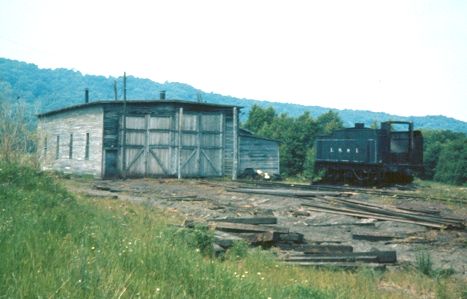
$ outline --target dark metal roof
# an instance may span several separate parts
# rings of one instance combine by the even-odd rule
[[[264,137],[256,135],[252,132],[246,129],[240,128],[239,129],[239,135],[241,136],[254,138],[259,139],[276,142],[281,143],[282,143],[280,140]]]
[[[233,105],[216,104],[210,103],[204,103],[182,100],[177,100],[171,99],[173,100],[126,100],[127,105],[132,105],[149,104],[153,105],[166,104],[172,104],[187,105],[203,107],[218,108],[231,108],[235,107],[240,108],[244,107]],[[123,105],[124,101],[122,100],[100,100],[96,101],[91,101],[93,102],[79,104],[66,107],[45,112],[37,114],[38,117],[42,117],[60,113],[62,112],[76,110],[84,108],[91,107],[109,105]]]

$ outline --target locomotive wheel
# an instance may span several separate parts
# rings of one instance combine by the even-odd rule
[[[367,182],[369,181],[371,176],[370,177],[371,172],[367,170],[363,169],[356,169],[354,170],[353,171],[353,177],[357,180],[355,181],[362,182]]]

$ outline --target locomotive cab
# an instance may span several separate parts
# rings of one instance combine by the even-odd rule
[[[413,122],[395,121],[390,121],[381,123],[381,128],[383,136],[387,136],[387,141],[385,153],[383,160],[391,170],[399,171],[402,168],[410,168],[410,170],[417,170],[421,167],[423,162],[422,158],[423,152],[423,138],[420,131],[413,131]]]

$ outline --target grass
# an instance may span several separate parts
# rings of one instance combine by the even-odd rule
[[[212,236],[210,232],[201,229],[187,230],[169,225],[179,220],[177,215],[167,213],[144,205],[118,201],[75,196],[64,189],[57,179],[33,169],[12,164],[0,163],[0,298],[256,298],[408,298],[439,294],[446,298],[457,298],[462,296],[462,283],[452,278],[432,278],[415,271],[379,273],[363,269],[355,273],[294,267],[278,264],[271,252],[247,249],[243,243],[238,244],[222,258],[213,257],[209,246]]]
[[[444,201],[448,203],[452,203],[456,205],[463,205],[467,204],[467,186],[457,186],[440,183],[432,181],[427,181],[416,179],[414,182],[417,186],[421,195],[422,195],[429,199],[434,198],[439,198],[444,199]]]

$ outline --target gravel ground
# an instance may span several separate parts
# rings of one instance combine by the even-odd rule
[[[163,209],[178,213],[187,219],[193,219],[197,221],[205,221],[209,218],[251,216],[274,216],[278,218],[278,226],[289,228],[291,232],[303,233],[307,243],[352,245],[355,251],[384,250],[396,250],[399,265],[414,263],[417,255],[423,252],[430,253],[434,268],[446,269],[453,268],[457,275],[467,280],[467,230],[441,230],[428,228],[415,224],[390,221],[377,221],[373,219],[361,219],[356,217],[309,211],[302,203],[329,199],[325,196],[310,199],[232,192],[225,190],[242,186],[242,182],[200,180],[150,179],[111,180],[110,181],[73,179],[67,180],[66,184],[70,191],[95,197],[106,197],[150,204]],[[454,216],[467,220],[467,210],[465,206],[449,206],[445,203],[418,199],[397,199],[391,197],[354,192],[346,195],[346,198],[384,205],[387,204],[438,209],[443,216]],[[394,240],[373,242],[353,239],[351,234],[378,234],[396,236]]]

